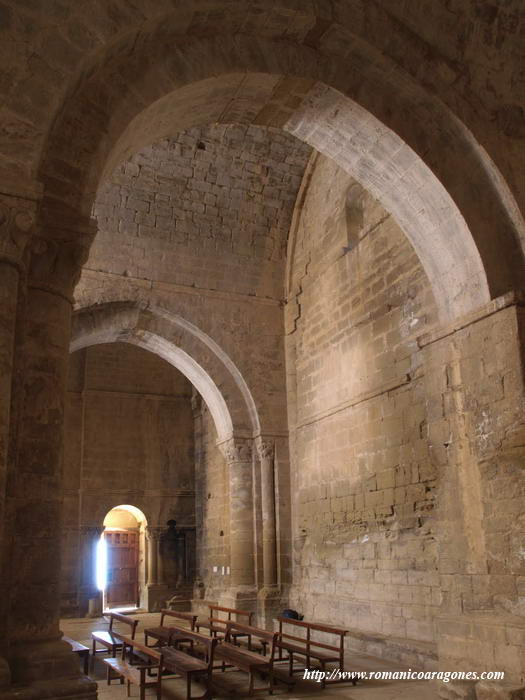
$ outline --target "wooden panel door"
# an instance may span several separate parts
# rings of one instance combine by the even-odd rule
[[[104,533],[107,547],[107,576],[106,603],[109,608],[129,604],[136,605],[138,600],[138,533],[122,531],[110,531]]]

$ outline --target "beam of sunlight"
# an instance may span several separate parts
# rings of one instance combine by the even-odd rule
[[[107,579],[107,544],[103,535],[97,543],[96,552],[96,583],[98,590],[104,591],[106,589]]]

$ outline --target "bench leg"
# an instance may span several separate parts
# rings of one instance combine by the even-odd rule
[[[89,668],[89,650],[87,650],[83,655],[83,661],[84,675],[88,676]]]
[[[107,685],[110,685],[111,681],[111,670],[109,666],[107,668]]]
[[[253,688],[254,680],[253,673],[254,672],[250,671],[249,676],[249,685],[248,692],[249,696],[252,696],[253,694]]]
[[[293,676],[293,652],[289,651],[289,675],[292,676]]]
[[[127,680],[127,697],[130,697],[130,682],[131,681]]]
[[[187,674],[186,678],[187,692],[187,700],[191,700],[191,674]]]

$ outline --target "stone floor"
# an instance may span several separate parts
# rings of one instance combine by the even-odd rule
[[[274,693],[275,698],[281,695],[287,700],[318,698],[346,698],[350,700],[437,700],[437,695],[434,685],[428,681],[362,681],[354,688],[350,683],[330,686],[323,690],[316,682],[298,680],[290,693],[283,684]],[[62,619],[61,628],[65,635],[91,647],[91,631],[97,629],[107,629],[107,623],[103,618],[93,619]],[[247,698],[247,675],[241,672],[228,671],[223,674],[217,674],[220,685],[215,689],[214,698]],[[98,681],[100,700],[126,700],[126,688],[115,680],[110,687],[105,682],[105,667],[102,661],[104,655],[100,654],[96,658],[90,676]],[[352,655],[351,660],[351,670],[403,670],[398,666],[388,663],[381,659],[363,655]],[[185,683],[179,679],[163,680],[163,700],[185,700]],[[141,629],[158,624],[159,614],[136,613],[140,620],[137,636],[142,641]],[[139,697],[139,689],[131,686],[131,698]],[[202,693],[199,684],[192,684],[194,695]],[[154,697],[154,691],[150,688],[146,692],[146,697]],[[261,697],[268,696],[263,691],[255,695]]]

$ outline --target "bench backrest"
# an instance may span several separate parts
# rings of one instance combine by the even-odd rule
[[[126,656],[126,649],[129,648],[139,652],[144,656],[148,658],[152,665],[157,665],[162,666],[162,653],[152,648],[138,642],[132,638],[114,632],[114,636],[122,642],[122,659],[125,660]]]
[[[188,622],[191,626],[192,632],[195,628],[195,624],[198,616],[192,613],[175,611],[170,609],[161,609],[160,627],[164,625],[164,617],[172,617],[176,619]]]
[[[280,634],[276,632],[272,632],[249,625],[245,625],[234,621],[230,621],[226,623],[226,631],[225,642],[232,642],[232,635],[236,633],[242,633],[268,642],[270,646],[270,657],[273,661],[276,644]]]
[[[254,613],[249,611],[234,609],[216,605],[209,605],[209,619],[210,623],[226,625],[227,622],[232,621],[234,614],[236,622],[239,617],[245,617],[244,621],[247,625],[251,625],[253,621],[253,617]],[[224,617],[220,617],[220,613],[227,615],[226,620]]]
[[[302,642],[307,648],[314,647],[331,651],[338,652],[340,657],[341,667],[344,659],[344,638],[348,631],[344,629],[319,623],[297,620],[285,617],[278,617],[279,627],[279,640],[285,639]],[[339,637],[338,645],[328,644],[311,638],[311,632],[320,632],[326,634],[331,634]],[[288,625],[305,630],[305,636],[299,636],[283,631],[283,625]]]
[[[109,613],[110,620],[109,625],[109,631],[115,633],[114,626],[114,622],[118,622],[127,626],[130,628],[131,638],[134,639],[136,631],[137,626],[139,621],[130,617],[117,613]]]
[[[186,639],[190,639],[194,642],[202,645],[206,647],[206,657],[208,661],[208,668],[209,670],[213,669],[214,657],[215,648],[219,642],[218,638],[206,636],[196,632],[188,630],[187,628],[177,627],[175,626],[170,628],[174,635],[178,634],[183,635]],[[171,646],[171,638],[168,643],[168,646]]]

